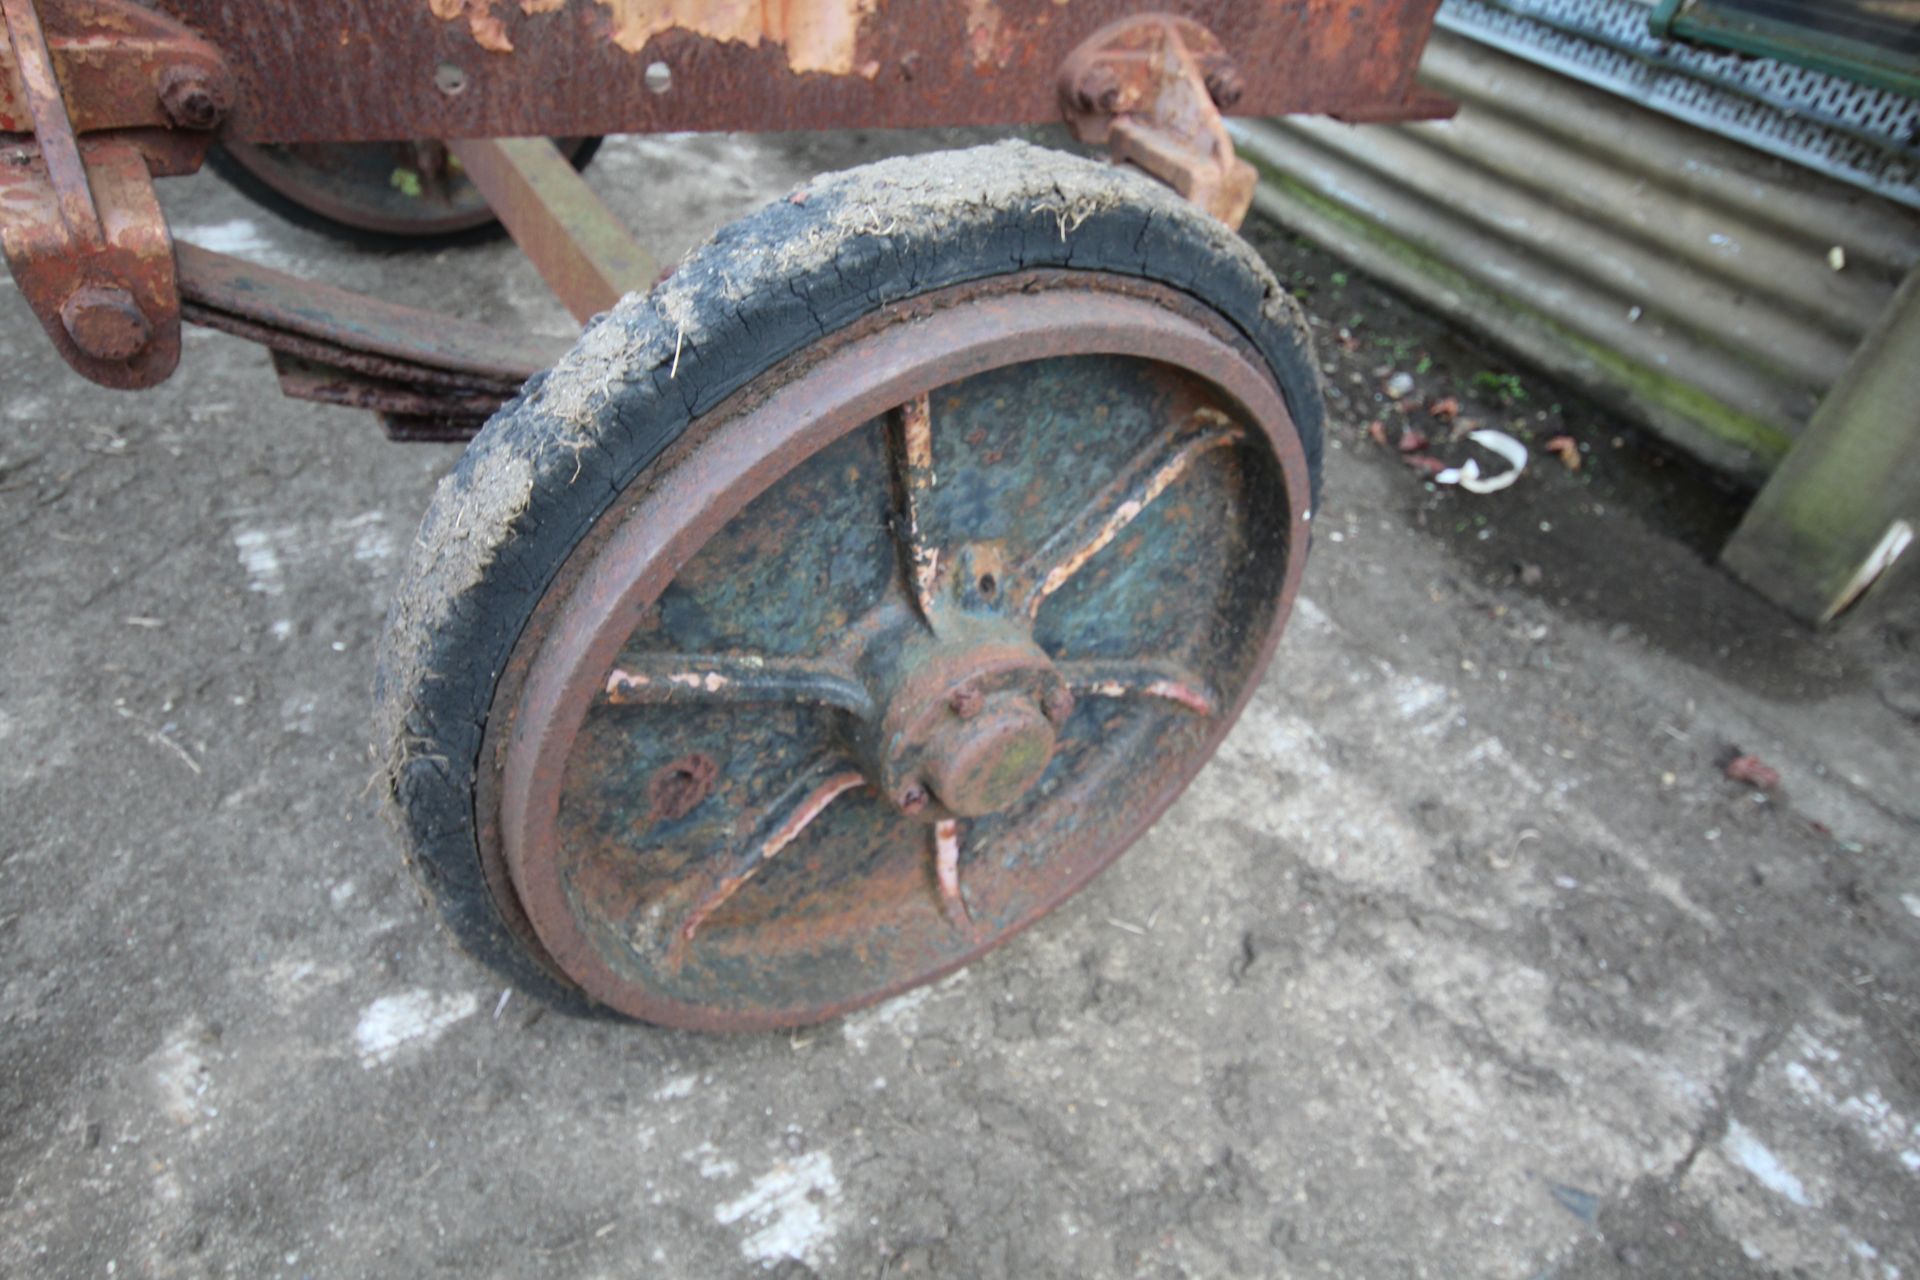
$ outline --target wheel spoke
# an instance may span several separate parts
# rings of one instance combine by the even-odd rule
[[[866,687],[852,676],[821,660],[773,658],[735,654],[711,655],[661,653],[630,656],[607,675],[604,693],[606,703],[616,706],[701,703],[714,704],[800,703],[840,708],[858,716],[870,716],[874,707]]]
[[[1171,701],[1201,716],[1212,715],[1218,706],[1218,696],[1202,679],[1177,663],[1148,660],[1093,661],[1056,663],[1058,671],[1076,693],[1109,698],[1151,697]]]
[[[1029,616],[1115,538],[1205,453],[1244,440],[1244,430],[1218,410],[1200,409],[1176,435],[1156,442],[1133,457],[1108,484],[1052,535],[1022,570],[1015,588],[1023,594],[1022,605]]]
[[[701,926],[765,865],[793,843],[839,796],[866,784],[865,774],[849,767],[846,761],[836,758],[815,760],[768,807],[748,841],[724,856],[723,868],[674,929],[668,949],[669,963],[677,965]]]
[[[933,463],[930,397],[924,393],[894,410],[886,434],[892,465],[896,507],[893,524],[907,578],[909,591],[923,619],[932,624],[940,555],[938,548],[926,544],[918,519],[921,497],[934,487],[936,480]]]

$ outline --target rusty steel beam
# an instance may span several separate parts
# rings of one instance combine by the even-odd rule
[[[466,439],[531,376],[553,364],[571,344],[567,339],[515,333],[395,304],[291,276],[186,243],[175,244],[183,317],[189,321],[256,342],[273,352],[283,392],[291,397],[379,411],[396,439]]]
[[[649,289],[658,275],[658,265],[552,142],[543,138],[460,140],[449,143],[453,154],[553,292],[580,322],[611,308],[625,293]]]
[[[1439,0],[866,0],[768,0],[760,4],[670,4],[615,0],[389,0],[316,0],[273,6],[271,18],[230,0],[155,0],[154,7],[188,24],[246,72],[232,105],[225,136],[242,141],[364,141],[414,138],[571,136],[589,133],[1001,125],[1052,121],[1060,115],[1055,76],[1070,52],[1102,26],[1156,11],[1203,24],[1238,63],[1246,83],[1235,114],[1323,113],[1377,118],[1420,111],[1412,74]],[[44,0],[53,11],[71,0]]]
[[[572,343],[568,339],[516,333],[390,303],[296,277],[183,242],[175,245],[180,288],[190,320],[257,340],[271,348],[315,360],[324,348],[342,365],[372,376],[402,379],[459,390],[513,390],[528,377],[554,363]]]

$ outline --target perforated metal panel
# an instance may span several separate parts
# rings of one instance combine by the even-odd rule
[[[1920,208],[1920,101],[1781,62],[1654,39],[1647,28],[1649,5],[1631,0],[1445,0],[1438,17],[1440,27],[1620,95],[1640,104]]]

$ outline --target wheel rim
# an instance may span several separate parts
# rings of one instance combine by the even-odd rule
[[[479,793],[482,856],[503,911],[555,970],[604,1004],[648,1021],[707,1030],[788,1026],[826,1018],[954,970],[1042,916],[1124,851],[1203,766],[1258,680],[1295,594],[1306,548],[1307,468],[1284,405],[1260,359],[1210,311],[1163,287],[1093,273],[1037,273],[946,290],[872,317],[769,374],[700,421],[606,513],[562,569],[519,643],[496,696]]]

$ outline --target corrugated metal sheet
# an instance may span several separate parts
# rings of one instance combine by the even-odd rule
[[[1436,18],[1442,28],[1623,96],[1641,104],[1920,208],[1920,100],[1789,63],[1655,37],[1648,28],[1653,0],[1446,0]]]
[[[1264,172],[1257,208],[1509,350],[1590,392],[1722,471],[1756,484],[1773,468],[1920,255],[1920,214],[1444,31],[1430,43],[1422,79],[1463,104],[1454,121],[1372,126],[1309,118],[1235,125],[1237,146]]]

